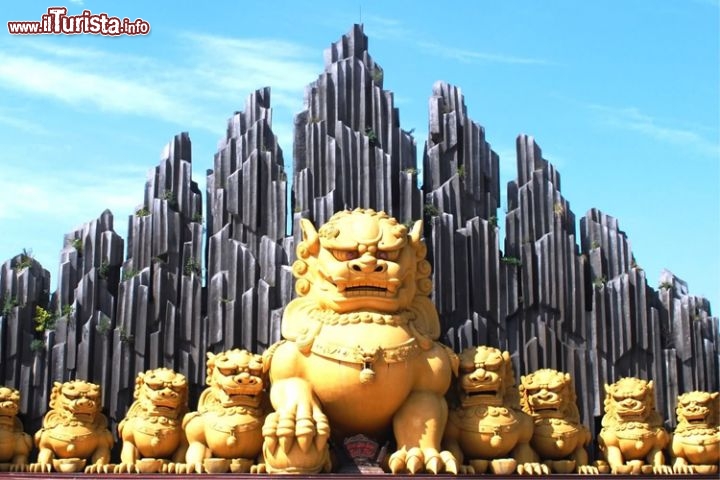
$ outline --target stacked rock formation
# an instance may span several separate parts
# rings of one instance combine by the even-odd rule
[[[306,89],[305,108],[295,119],[293,208],[294,228],[302,217],[321,225],[338,209],[360,207],[384,210],[405,223],[424,218],[426,240],[434,270],[434,300],[442,318],[443,341],[457,350],[478,343],[510,350],[518,375],[543,367],[566,371],[573,375],[584,423],[593,431],[602,413],[603,387],[625,374],[654,379],[658,388],[657,406],[672,428],[677,394],[695,389],[718,391],[720,331],[707,299],[690,295],[685,283],[666,271],[657,290],[649,286],[616,219],[593,209],[581,220],[578,246],[575,216],[560,191],[560,176],[531,137],[520,135],[517,140],[517,179],[509,183],[503,252],[496,227],[500,193],[497,153],[492,152],[483,128],[469,118],[460,89],[440,82],[431,89],[429,137],[423,153],[423,190],[418,189],[415,139],[401,127],[391,92],[383,89],[383,70],[372,60],[362,28],[358,24],[325,52],[325,71]],[[131,403],[136,374],[149,368],[170,367],[189,378],[191,409],[204,386],[206,352],[241,346],[259,353],[278,339],[283,308],[293,296],[292,265],[297,227],[286,233],[287,184],[282,151],[272,130],[269,87],[250,94],[243,110],[231,118],[207,177],[206,227],[204,231],[201,195],[193,179],[189,135],[175,136],[147,181],[143,203],[129,219],[126,243],[115,231],[110,211],[64,236],[57,290],[51,296],[49,273],[25,252],[0,266],[0,384],[20,388],[26,430],[36,430],[46,409],[52,381],[79,378],[101,383],[112,431]]]
[[[496,212],[500,204],[499,187],[499,159],[486,140],[484,129],[468,117],[461,89],[439,81],[433,87],[433,93],[429,103],[429,137],[425,146],[423,163],[426,228],[425,233],[434,274],[434,300],[446,332],[445,341],[459,351],[472,345],[500,345],[504,327],[500,322],[500,294],[501,276],[507,275],[506,268],[500,271]]]
[[[417,187],[416,148],[414,138],[400,127],[399,112],[394,106],[393,93],[382,89],[384,72],[368,53],[368,39],[359,25],[355,25],[351,31],[325,51],[325,71],[306,89],[305,110],[296,116],[295,124],[293,204],[295,213],[318,224],[325,223],[332,214],[341,209],[361,207],[383,210],[404,222],[420,219],[421,213],[421,195]]]
[[[562,196],[559,172],[542,156],[542,151],[531,136],[521,135],[517,139],[517,179],[509,183],[507,191],[508,211],[505,219],[506,227],[505,248],[503,262],[515,270],[513,290],[517,291],[514,306],[504,319],[510,351],[517,353],[518,372],[530,372],[540,368],[551,368],[571,373],[578,391],[585,391],[590,376],[586,369],[589,361],[587,346],[587,321],[585,289],[585,259],[581,257],[575,238],[575,218],[566,199]],[[585,395],[580,397],[580,407],[584,421],[589,421],[588,412],[593,410]]]
[[[123,278],[120,284],[113,335],[113,372],[111,382],[103,386],[111,392],[108,406],[112,419],[121,419],[131,402],[136,374],[149,368],[168,367],[186,375],[192,387],[191,392],[199,394],[205,374],[205,336],[202,326],[202,238],[203,232],[201,195],[196,183],[192,181],[191,144],[187,132],[176,136],[164,149],[160,163],[148,176],[143,204],[129,217],[127,258],[123,265]]]
[[[64,247],[61,253],[58,284],[53,299],[54,308],[61,316],[56,322],[55,329],[50,336],[51,347],[47,358],[51,382],[62,382],[76,378],[85,379],[103,385],[110,385],[112,370],[112,331],[115,325],[117,298],[124,251],[124,241],[113,229],[113,214],[107,209],[98,218],[65,235]],[[112,399],[108,388],[103,391],[103,402],[108,405]]]
[[[28,423],[27,429],[39,426],[49,398],[47,365],[44,355],[50,343],[48,330],[52,330],[52,324],[45,324],[42,332],[36,329],[35,320],[39,310],[47,312],[49,308],[50,274],[32,257],[31,252],[25,251],[2,264],[0,268],[0,353],[0,385],[8,385],[21,391],[20,411],[26,415]]]
[[[208,302],[207,347],[216,352],[237,346],[253,351],[261,351],[279,339],[281,312],[292,296],[292,275],[287,266],[292,243],[286,240],[286,175],[284,171],[283,153],[271,128],[270,88],[256,91],[247,98],[245,111],[236,113],[228,122],[226,137],[220,142],[213,170],[208,172],[207,182],[208,196]]]

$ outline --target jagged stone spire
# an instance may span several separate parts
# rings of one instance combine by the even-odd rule
[[[485,138],[485,129],[469,118],[461,90],[444,82],[437,82],[433,87],[429,105],[429,136],[424,148],[423,163],[425,205],[424,211],[428,227],[425,232],[434,274],[434,298],[446,335],[446,341],[459,350],[471,345],[484,344],[500,346],[500,285],[496,211],[499,206],[499,158]]]
[[[394,106],[393,93],[383,89],[384,72],[372,59],[368,53],[368,41],[361,25],[354,25],[352,29],[325,52],[325,70],[318,79],[306,88],[305,110],[296,116],[295,121],[293,205],[296,218],[305,217],[320,225],[339,209],[360,207],[386,211],[403,222],[420,219],[421,213],[421,198],[416,182],[416,146],[412,136],[400,128],[399,111]]]
[[[219,143],[213,170],[208,173],[208,321],[208,349],[216,350],[240,347],[259,352],[280,338],[279,327],[282,310],[292,295],[292,274],[287,268],[290,246],[286,246],[286,212],[287,184],[282,151],[272,130],[272,112],[270,108],[270,88],[255,91],[247,98],[244,112],[238,112],[229,120],[226,135]]]
[[[575,217],[560,190],[560,176],[551,163],[544,159],[540,148],[531,136],[519,135],[516,142],[518,178],[508,184],[507,193],[508,210],[505,220],[506,226],[505,249],[503,262],[516,271],[517,309],[508,312],[505,320],[509,347],[517,356],[519,372],[531,372],[540,368],[551,368],[571,373],[578,392],[587,391],[591,377],[589,367],[591,358],[587,343],[588,333],[587,304],[585,282],[586,260],[580,254],[575,237]],[[589,395],[578,396],[581,413],[587,423],[598,404],[592,402]]]
[[[123,266],[123,278],[120,284],[116,319],[112,337],[114,373],[110,384],[103,387],[110,390],[109,414],[114,421],[122,419],[131,401],[136,374],[149,368],[168,367],[185,374],[191,385],[191,393],[198,393],[205,376],[205,334],[202,327],[202,197],[197,185],[192,179],[191,141],[187,132],[176,136],[163,150],[160,163],[149,173],[145,188],[144,201],[128,219],[128,256]]]

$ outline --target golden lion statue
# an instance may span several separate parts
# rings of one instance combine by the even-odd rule
[[[460,355],[460,375],[458,381],[460,405],[451,411],[444,437],[444,443],[462,465],[461,472],[470,474],[485,473],[488,469],[497,474],[545,474],[549,473],[547,466],[539,463],[539,457],[530,444],[533,433],[533,419],[520,409],[517,389],[509,352],[486,346],[464,348]]]
[[[519,388],[522,410],[533,417],[534,429],[531,445],[552,473],[565,473],[598,474],[598,468],[588,465],[588,454],[586,447],[591,443],[591,433],[581,422],[576,402],[576,396],[570,375],[551,369],[541,369],[521,377],[521,383]]]
[[[120,457],[122,462],[114,467],[114,473],[132,472],[151,473],[159,471],[168,472],[175,472],[175,464],[184,464],[187,447],[187,441],[181,424],[183,417],[187,411],[187,396],[188,384],[185,376],[167,368],[158,368],[137,374],[135,385],[134,401],[125,417],[118,426],[118,434],[123,443]]]
[[[610,385],[605,384],[606,396],[604,404],[605,412],[602,421],[602,428],[598,438],[599,446],[613,474],[633,474],[643,473],[670,474],[673,470],[666,465],[663,450],[667,447],[670,440],[669,434],[662,426],[662,421],[654,406],[654,382],[630,377],[625,377]]]
[[[671,446],[671,452],[675,460],[673,466],[674,472],[680,474],[698,473],[707,474],[717,474],[720,461],[720,408],[719,399],[720,393],[712,392],[692,391],[679,396],[676,411],[678,423],[673,436]]]
[[[422,240],[422,221],[417,221],[411,231],[384,212],[357,209],[337,212],[318,231],[308,219],[301,219],[302,240],[297,246],[297,260],[293,265],[298,297],[289,303],[284,312],[281,329],[284,340],[270,348],[266,356],[270,363],[271,401],[276,411],[268,416],[263,429],[265,437],[263,452],[268,472],[314,473],[331,469],[328,441],[331,435],[342,446],[342,439],[362,434],[383,443],[393,431],[397,449],[389,458],[387,468],[393,472],[456,472],[456,460],[449,452],[440,450],[447,414],[446,394],[452,378],[454,353],[435,341],[441,332],[437,313],[428,296],[431,291],[431,265],[425,260],[426,248]]]
[[[6,387],[0,387],[0,471],[11,471],[16,472],[23,471],[27,468],[29,454],[32,448],[32,440],[30,436],[24,432],[22,422],[16,417],[19,411],[20,393],[18,390]]]
[[[269,405],[265,388],[267,383],[267,371],[262,357],[240,349],[233,349],[218,354],[208,353],[206,388],[200,396],[197,411],[186,415],[183,424],[189,444],[186,457],[187,471],[223,473],[229,469],[237,473],[262,472],[262,465],[255,464],[262,451],[262,426],[269,409]]]
[[[49,403],[50,411],[44,416],[42,428],[35,434],[35,443],[39,451],[37,462],[30,465],[29,470],[33,472],[49,472],[53,469],[62,472],[75,472],[85,468],[85,473],[101,473],[110,460],[110,452],[114,444],[114,439],[108,428],[107,419],[101,412],[101,389],[98,385],[81,380],[74,380],[63,383],[55,382]],[[85,467],[87,461],[91,464]]]

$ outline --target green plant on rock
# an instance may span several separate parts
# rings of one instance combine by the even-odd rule
[[[66,317],[67,317],[71,316],[74,312],[74,308],[72,305],[68,304],[62,307],[61,312],[61,316]]]
[[[111,329],[111,322],[110,318],[104,315],[102,315],[96,327],[97,332],[102,335],[107,335],[108,333]]]
[[[82,254],[83,246],[83,240],[80,238],[77,238],[73,239],[68,242],[69,246],[73,248],[80,254]]]
[[[189,257],[186,262],[184,268],[184,274],[187,275],[195,274],[198,275],[201,273],[201,266],[199,260],[193,257]]]
[[[16,263],[15,268],[16,271],[20,271],[33,265],[34,257],[31,250],[24,249],[20,255],[20,260]]]
[[[522,263],[520,259],[516,257],[512,256],[504,256],[500,258],[500,262],[509,265],[519,267],[523,266],[522,265]]]
[[[372,76],[373,80],[375,83],[381,83],[384,77],[384,72],[378,68],[376,67],[375,67],[372,72]]]
[[[6,318],[12,318],[13,314],[13,309],[19,305],[17,298],[9,296],[4,298],[2,305],[2,310],[0,311],[0,315]]]
[[[149,210],[147,208],[143,207],[139,208],[141,209],[136,210],[135,214],[137,218],[138,217],[142,217],[149,216],[150,214]]]
[[[672,286],[672,282],[664,281],[659,284],[659,288],[662,289],[671,289],[673,285]]]
[[[34,353],[38,353],[44,350],[45,346],[45,342],[41,339],[33,339],[30,344],[30,350]]]
[[[489,225],[494,228],[497,228],[498,224],[498,217],[495,215],[491,215],[488,220]]]
[[[375,132],[372,128],[373,127],[367,127],[365,133],[371,145],[374,145],[377,141],[377,135]]]
[[[125,329],[123,326],[120,330],[119,334],[120,338],[119,339],[121,343],[132,344],[134,341],[134,336]]]
[[[592,240],[591,243],[591,249],[596,249],[600,247],[600,243],[596,240]]]
[[[424,205],[424,209],[423,209],[425,216],[429,216],[430,217],[439,215],[440,213],[439,209],[432,203],[429,202]]]
[[[414,174],[418,174],[419,172],[419,170],[417,168],[413,167],[409,167],[402,170],[405,173],[413,175]]]
[[[128,269],[123,269],[123,273],[122,278],[123,281],[133,278],[139,274],[139,271],[133,268],[126,268]]]
[[[600,276],[602,277],[596,277],[592,282],[594,287],[599,288],[605,286],[607,282],[607,280],[605,276]]]
[[[109,264],[106,260],[103,260],[100,265],[97,269],[98,276],[102,279],[106,279],[109,272],[110,265]]]
[[[463,164],[464,165],[459,165],[456,172],[459,178],[461,178],[461,179],[465,177],[465,165]]]
[[[564,205],[560,202],[559,201],[554,203],[553,207],[553,211],[555,216],[560,217],[564,215],[565,213],[565,209]]]
[[[35,314],[33,320],[35,324],[35,330],[38,332],[44,332],[48,330],[55,328],[56,316],[42,307],[36,305]]]

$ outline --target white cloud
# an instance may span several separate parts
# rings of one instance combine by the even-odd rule
[[[109,209],[116,215],[116,219],[131,213],[135,206],[142,201],[142,191],[145,172],[141,172],[135,167],[115,167],[111,165],[104,168],[85,172],[76,172],[72,175],[32,175],[32,181],[6,181],[0,191],[0,220],[5,221],[22,219],[31,216],[52,219],[62,219],[71,223],[71,228],[99,215],[105,209]],[[3,177],[14,179],[28,179],[27,166],[6,164],[3,168]],[[87,201],[88,199],[102,199],[102,206]]]
[[[498,53],[484,52],[457,48],[445,46],[437,43],[424,41],[417,43],[419,47],[426,52],[434,55],[451,59],[466,63],[495,63],[525,65],[552,65],[553,63],[544,59],[518,56]]]
[[[604,123],[616,128],[634,131],[659,141],[689,148],[699,154],[716,158],[720,157],[720,144],[709,140],[696,131],[690,129],[664,125],[657,119],[642,112],[634,107],[612,107],[594,104],[588,107],[600,115]]]
[[[96,49],[59,46],[32,39],[24,43],[22,52],[7,48],[0,52],[0,90],[18,91],[34,96],[55,99],[81,110],[92,109],[159,119],[188,128],[198,128],[215,133],[222,130],[222,119],[253,91],[268,85],[272,86],[272,106],[290,109],[294,112],[302,108],[302,93],[306,84],[315,79],[320,68],[321,57],[300,45],[269,39],[242,39],[189,33],[179,35],[178,56],[185,61],[171,63],[139,55],[121,55]],[[20,120],[14,119],[16,128],[23,128]],[[306,60],[317,57],[317,63]],[[228,105],[228,99],[236,104]],[[6,125],[12,119],[5,118]]]

